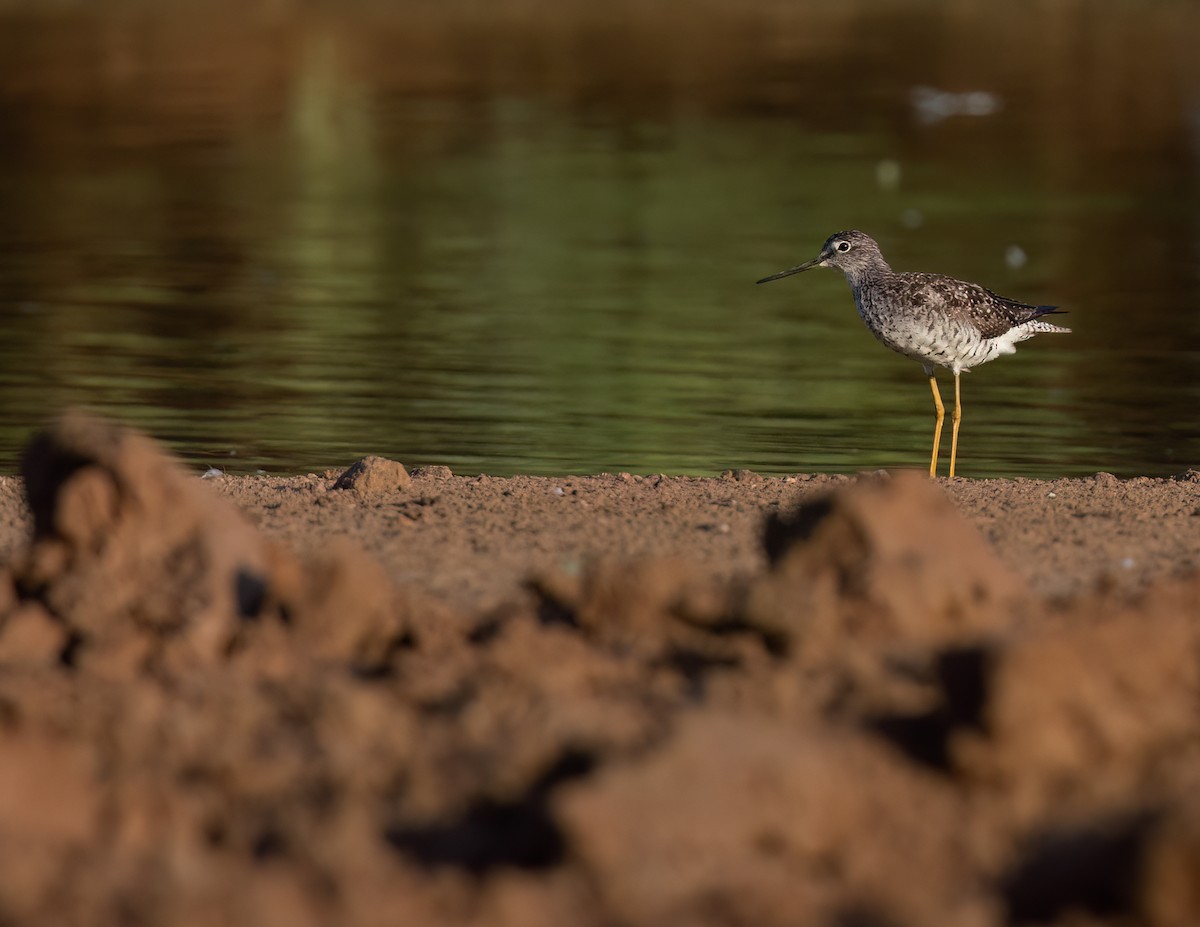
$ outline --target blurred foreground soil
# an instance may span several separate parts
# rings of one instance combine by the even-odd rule
[[[1164,480],[936,481],[915,474],[774,478],[736,471],[718,479],[617,476],[493,479],[369,458],[343,474],[199,480],[142,435],[72,413],[30,444],[21,479],[0,484],[0,924],[459,925],[827,925],[833,927],[1056,925],[1196,925],[1200,919],[1200,473]]]

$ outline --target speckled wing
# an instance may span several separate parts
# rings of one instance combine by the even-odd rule
[[[905,303],[974,326],[985,339],[1001,336],[1017,326],[1058,311],[1055,306],[1033,306],[1000,296],[979,285],[936,274],[907,273],[897,275],[905,290]]]
[[[987,338],[998,337],[1019,326],[1048,314],[1058,314],[1062,313],[1056,306],[1044,305],[1037,306],[1026,304],[1000,296],[984,289],[984,293],[993,301],[981,309],[976,321],[982,337]]]

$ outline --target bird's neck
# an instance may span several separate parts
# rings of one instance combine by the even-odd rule
[[[882,258],[867,264],[844,269],[844,274],[851,288],[856,291],[864,287],[881,282],[891,277],[894,273],[886,262]]]

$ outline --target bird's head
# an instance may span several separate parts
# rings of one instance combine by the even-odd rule
[[[817,257],[800,265],[760,279],[757,283],[765,283],[808,270],[814,267],[829,267],[841,270],[853,284],[874,269],[888,269],[878,245],[871,237],[860,231],[849,230],[833,234],[825,242]]]

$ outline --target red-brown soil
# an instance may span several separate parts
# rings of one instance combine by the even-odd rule
[[[0,480],[0,885],[0,924],[88,924],[771,925],[999,927],[1010,924],[1183,926],[1200,922],[1200,473],[1167,480],[935,481],[914,474],[771,478],[740,472],[713,479],[618,475],[552,478],[464,477],[370,458],[352,471],[293,478],[197,478],[139,434],[71,414],[30,444],[21,479]]]

